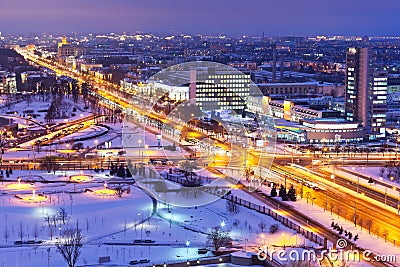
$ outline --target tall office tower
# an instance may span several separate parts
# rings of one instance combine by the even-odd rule
[[[376,139],[385,137],[387,106],[387,97],[388,77],[388,73],[385,71],[375,71],[373,75],[373,84],[372,97],[371,95],[372,101],[372,109],[371,128],[370,139]]]
[[[378,72],[374,70],[374,57],[369,48],[348,48],[346,55],[346,90],[345,115],[347,120],[352,121],[359,122],[365,130],[364,139],[372,140],[385,136],[386,108],[387,80],[387,72]]]

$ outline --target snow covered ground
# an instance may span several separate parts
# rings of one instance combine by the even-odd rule
[[[89,182],[74,185],[66,183],[65,172],[57,172],[56,175],[38,171],[14,171],[11,177],[16,182],[4,182],[0,188],[1,214],[0,263],[4,266],[47,266],[48,259],[51,266],[63,266],[63,260],[55,249],[54,243],[58,238],[63,229],[80,227],[84,236],[84,244],[78,265],[95,264],[100,256],[110,256],[112,264],[125,264],[134,259],[150,259],[151,263],[158,263],[201,258],[196,249],[207,247],[207,234],[212,227],[219,226],[230,231],[235,245],[242,247],[246,246],[248,251],[256,251],[263,243],[267,246],[294,246],[298,245],[315,246],[311,242],[281,225],[279,231],[273,234],[265,233],[265,238],[261,237],[260,221],[266,224],[265,229],[276,222],[271,218],[240,207],[238,214],[230,214],[226,208],[226,201],[221,199],[209,205],[195,208],[179,208],[158,204],[157,212],[153,214],[153,202],[143,191],[134,186],[130,186],[131,191],[120,198],[113,194],[104,196],[93,193],[104,188],[104,182],[111,183],[111,178],[102,174],[98,175],[91,172],[68,171],[66,176],[77,175],[91,175]],[[68,214],[65,224],[59,219],[55,225],[49,226],[45,218],[57,215],[62,207]],[[12,243],[22,238],[23,241],[32,240],[41,240],[46,241],[41,245],[29,245],[17,246]],[[33,190],[36,197],[43,195],[47,198],[38,202],[27,202],[14,196],[27,196],[34,199]],[[41,179],[58,183],[37,183],[25,185],[27,179]],[[133,240],[152,239],[155,244],[133,245]],[[23,178],[18,185],[17,177]],[[93,191],[83,192],[85,188]]]
[[[43,99],[39,96],[31,96],[30,102],[22,101],[16,104],[11,106],[10,108],[4,107],[0,109],[0,113],[5,114],[8,112],[13,112],[12,116],[18,116],[22,118],[24,114],[28,113],[23,111],[33,110],[32,114],[40,115],[36,118],[30,118],[40,124],[45,124],[45,117],[47,109],[51,106],[51,98],[45,98]],[[91,113],[82,109],[83,105],[84,105],[82,101],[78,101],[78,103],[74,103],[71,99],[65,98],[63,100],[63,109],[65,118],[59,119],[55,119],[54,122],[66,122],[70,120],[78,119],[83,116],[89,116]],[[76,109],[75,113],[73,110],[74,106]],[[23,124],[24,122],[20,123]]]
[[[295,209],[302,212],[312,219],[317,221],[324,225],[329,229],[332,221],[339,223],[339,225],[351,232],[359,235],[359,240],[356,242],[360,247],[368,249],[372,251],[378,255],[395,255],[397,260],[397,264],[400,263],[400,250],[398,246],[394,246],[393,243],[386,242],[382,239],[373,234],[369,234],[367,229],[362,230],[358,227],[354,227],[354,223],[350,221],[344,219],[340,217],[338,218],[336,214],[331,215],[330,211],[324,211],[323,208],[316,205],[312,205],[311,201],[308,204],[306,199],[298,197],[295,202],[289,202],[290,205]],[[236,190],[232,191],[233,195],[237,194],[237,195],[250,201],[243,192]],[[269,195],[271,188],[265,186],[261,186],[260,190]],[[349,262],[348,264],[351,266],[365,266],[365,263]],[[253,202],[257,204],[261,204],[262,203]],[[332,183],[333,187],[337,186]],[[277,197],[278,201],[281,198]]]

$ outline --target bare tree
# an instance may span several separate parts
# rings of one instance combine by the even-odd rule
[[[262,221],[258,224],[258,225],[262,233],[264,233],[265,230],[267,225]]]
[[[383,176],[385,172],[385,168],[383,167],[382,166],[379,170],[380,177],[384,177]]]
[[[365,225],[365,226],[368,230],[370,235],[371,231],[371,228],[373,224],[373,223],[372,219],[367,219]]]
[[[357,223],[357,218],[358,220],[359,216],[356,212],[352,214],[351,218],[353,222],[355,227],[356,227]]]
[[[3,235],[6,241],[7,243],[8,241],[9,236],[10,238],[10,233],[8,227],[8,225],[6,225],[4,230]]]
[[[34,237],[36,242],[38,235],[39,237],[39,229],[37,223],[34,225],[33,234]]]
[[[81,253],[82,241],[83,237],[81,234],[81,230],[77,229],[66,229],[68,230],[64,230],[61,234],[61,238],[56,243],[57,250],[62,256],[67,263],[69,267],[75,267],[75,265]]]
[[[279,224],[272,224],[274,225],[270,225],[269,229],[269,233],[273,234],[271,233],[276,233],[279,229]]]
[[[380,231],[380,227],[378,227],[380,226],[376,227],[375,232],[378,237],[379,237]]]
[[[64,225],[65,225],[65,221],[68,216],[68,215],[65,208],[60,208],[58,214],[59,214],[59,218],[60,218],[63,224]]]
[[[124,190],[122,186],[120,185],[114,188],[114,190],[116,195],[121,198],[124,192]]]
[[[88,234],[90,226],[88,218],[86,218],[86,231]]]
[[[362,231],[363,228],[363,219],[361,216],[358,221],[359,224],[361,228]]]
[[[305,196],[307,201],[307,205],[309,203],[309,199],[310,201],[313,197],[311,192],[309,191],[307,192],[306,192]]]
[[[180,168],[184,171],[186,182],[187,180],[188,186],[197,186],[201,185],[197,183],[199,182],[198,180],[193,178],[193,171],[197,169],[198,168],[197,163],[196,161],[192,160],[185,160],[180,164]]]
[[[226,208],[228,212],[232,215],[234,215],[238,213],[239,213],[239,207],[236,203],[229,200],[226,200]]]
[[[49,234],[50,240],[52,240],[54,232],[53,229],[53,228],[50,224],[49,229]]]
[[[20,222],[18,231],[18,235],[20,238],[21,243],[24,235],[23,223],[21,222]]]
[[[386,229],[385,228],[382,234],[382,235],[384,238],[385,242],[386,242],[389,235],[389,231]]]
[[[58,227],[57,226],[58,219],[56,215],[54,215],[56,214],[52,215],[52,220],[54,227]]]
[[[340,216],[341,208],[340,207],[337,207],[337,210],[338,220]]]
[[[223,231],[220,227],[216,227],[212,229],[208,236],[208,240],[211,242],[213,247],[215,251],[218,251],[219,248],[226,245],[230,242],[231,242],[231,239],[228,231]]]
[[[51,220],[52,220],[50,215],[47,214],[44,218],[50,228],[51,225]]]
[[[330,208],[331,216],[333,213],[333,209],[335,206],[335,205],[332,201],[330,204]]]

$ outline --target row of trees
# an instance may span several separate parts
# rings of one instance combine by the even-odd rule
[[[283,185],[280,185],[279,192],[277,192],[277,186],[278,185],[274,184],[271,190],[270,196],[272,197],[276,197],[278,195],[280,198],[281,196],[282,201],[296,201],[297,199],[296,190],[292,184],[289,189],[288,191]]]
[[[117,164],[111,163],[110,168],[110,175],[112,176],[116,175],[117,177],[124,178],[128,178],[132,177],[132,175],[129,169],[124,167],[121,163],[119,167]]]

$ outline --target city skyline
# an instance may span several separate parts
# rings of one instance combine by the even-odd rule
[[[295,0],[270,1],[254,0],[187,1],[87,0],[54,1],[38,0],[13,2],[5,0],[0,5],[0,251],[2,266],[52,267],[57,266],[151,266],[156,267],[201,266],[340,267],[377,267],[400,266],[400,35],[396,30],[400,25],[395,13],[400,5],[393,0],[383,0],[378,2]]]
[[[192,2],[177,0],[165,2],[147,2],[119,0],[115,1],[80,1],[56,2],[44,0],[25,2],[22,9],[20,2],[7,1],[3,2],[0,12],[0,19],[1,31],[5,33],[15,33],[46,32],[58,33],[79,32],[83,33],[96,32],[131,32],[138,31],[160,33],[219,34],[236,35],[262,35],[264,32],[266,36],[297,35],[381,35],[395,36],[400,23],[395,12],[399,5],[397,1],[389,0],[384,3],[378,2],[353,1],[349,3],[343,0],[323,4],[315,0],[310,0],[306,3],[290,0],[276,2],[253,0],[244,5],[242,1],[235,0],[227,2],[223,1],[216,2],[208,0],[199,2]]]

